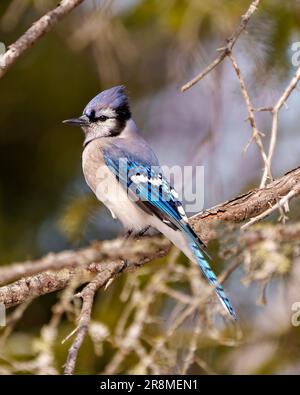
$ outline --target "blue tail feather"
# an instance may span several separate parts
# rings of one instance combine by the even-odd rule
[[[208,281],[210,285],[214,287],[216,293],[224,307],[235,320],[238,319],[233,308],[222,287],[219,283],[209,264],[205,258],[200,246],[196,239],[191,235],[186,232],[186,236],[188,241],[189,246],[199,265],[203,274]]]

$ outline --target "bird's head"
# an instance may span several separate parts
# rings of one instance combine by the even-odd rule
[[[84,110],[82,115],[78,118],[74,118],[63,121],[65,123],[81,126],[85,134],[85,144],[96,138],[120,136],[125,127],[127,122],[131,117],[131,115],[128,98],[126,94],[124,86],[116,86],[102,92],[93,98],[87,105]]]

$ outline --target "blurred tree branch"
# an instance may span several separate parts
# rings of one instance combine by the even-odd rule
[[[300,79],[300,67],[298,67],[293,77],[274,106],[260,109],[263,111],[267,111],[271,112],[272,116],[271,136],[267,160],[267,164],[265,164],[260,186],[265,187],[267,180],[269,171],[267,170],[271,168],[271,164],[273,157],[274,153],[277,139],[278,129],[278,115],[281,108],[285,105],[287,106],[286,102],[293,91],[296,87]]]
[[[64,251],[56,254],[52,253],[39,260],[15,264],[0,269],[0,285],[9,282],[17,278],[21,279],[7,285],[0,287],[0,302],[7,308],[17,305],[28,304],[36,297],[73,286],[74,290],[80,285],[87,284],[80,293],[74,296],[82,298],[82,305],[77,327],[67,337],[77,334],[70,348],[65,366],[65,374],[74,374],[78,352],[88,331],[91,315],[94,297],[99,288],[107,288],[120,273],[134,270],[148,262],[167,254],[170,249],[170,242],[162,237],[155,236],[136,240],[130,240],[116,239],[111,241],[95,242],[91,245],[78,251]],[[281,204],[285,204],[292,198],[300,194],[300,166],[273,182],[263,189],[254,189],[245,194],[191,217],[190,222],[193,228],[206,243],[217,236],[216,231],[218,224],[226,222],[240,223],[250,219],[250,224],[263,218],[274,210]],[[240,264],[242,260],[233,260],[219,278],[222,284],[236,269]],[[124,356],[122,354],[113,359],[107,370],[115,369],[114,365],[118,366]],[[183,318],[192,313],[198,304],[197,300],[182,314]],[[194,345],[190,350],[192,354]]]
[[[289,97],[296,87],[300,79],[300,67],[298,67],[293,77],[277,101],[273,106],[263,107],[256,110],[254,108],[247,88],[238,63],[232,51],[235,44],[240,35],[246,28],[250,20],[260,3],[260,0],[253,0],[245,14],[242,15],[240,23],[233,33],[226,41],[226,45],[218,50],[221,54],[198,75],[181,87],[181,91],[183,92],[189,89],[201,80],[220,64],[227,57],[231,62],[239,82],[244,101],[246,105],[248,113],[248,119],[252,130],[252,134],[245,149],[246,150],[254,139],[262,156],[264,164],[263,172],[260,184],[260,188],[264,188],[267,184],[268,179],[272,182],[273,178],[271,170],[273,157],[277,140],[278,128],[278,117],[280,109],[285,105]],[[263,134],[258,130],[254,113],[256,111],[266,111],[272,113],[272,121],[268,153],[267,154],[262,141]],[[283,218],[285,210],[286,204],[278,204],[274,209],[278,208]],[[257,222],[254,219],[251,223]]]
[[[260,0],[253,0],[251,3],[245,14],[242,15],[240,23],[236,29],[229,38],[226,39],[226,45],[218,50],[221,54],[199,74],[180,88],[182,92],[183,92],[189,89],[201,80],[221,63],[227,56],[231,62],[240,84],[241,91],[248,111],[248,118],[252,131],[252,135],[245,149],[245,152],[254,139],[262,156],[264,164],[264,169],[261,183],[261,187],[265,187],[268,176],[270,180],[272,180],[271,165],[272,154],[267,155],[261,138],[264,135],[258,130],[254,114],[254,110],[250,96],[236,59],[233,54],[232,50],[237,40],[246,28],[250,20],[260,3]],[[272,142],[274,139],[274,133],[272,128],[272,135],[270,145],[270,153],[272,146]]]
[[[82,301],[81,311],[78,317],[78,326],[67,336],[67,340],[76,333],[75,339],[70,347],[65,367],[65,374],[74,374],[78,352],[88,331],[95,294],[99,288],[107,288],[120,273],[135,270],[148,262],[167,254],[170,249],[170,242],[164,238],[156,236],[137,240],[129,240],[117,239],[109,241],[95,242],[91,245],[78,251],[65,251],[55,254],[50,254],[40,260],[14,264],[0,269],[0,285],[9,282],[17,278],[21,279],[0,288],[0,302],[7,308],[17,305],[28,304],[35,298],[48,293],[71,287],[74,291],[79,285],[86,284],[82,291],[71,298],[80,297]],[[273,182],[263,189],[254,189],[245,194],[198,214],[190,218],[191,225],[203,240],[207,242],[216,237],[216,228],[223,222],[239,223],[249,220],[255,222],[263,218],[275,209],[280,204],[286,203],[292,198],[300,194],[300,166]],[[242,261],[237,259],[232,261],[219,278],[221,284],[234,272]],[[108,366],[107,371],[115,371],[125,356],[122,350],[121,355],[117,353]],[[192,313],[197,307],[199,302],[197,298],[182,314],[179,323]],[[250,237],[250,244],[255,243],[253,236]],[[192,343],[190,353],[193,354],[194,347]],[[161,284],[160,280],[154,283]],[[127,351],[131,349],[124,347]],[[203,307],[204,299],[201,303]]]
[[[23,53],[38,41],[42,36],[48,32],[64,17],[70,13],[73,9],[85,0],[62,0],[55,8],[47,13],[43,16],[30,27],[19,39],[9,46],[7,51],[2,55],[0,65],[0,78],[4,76],[4,75],[8,70],[17,60]]]
[[[156,258],[166,255],[170,247],[170,242],[160,237],[153,237],[125,241],[121,239],[110,241],[96,242],[89,246],[78,251],[64,251],[56,254],[52,253],[36,261],[31,261],[9,265],[0,269],[0,284],[6,284],[16,279],[21,279],[0,288],[0,303],[4,303],[7,308],[20,304],[31,298],[36,297],[65,288],[75,275],[80,277],[81,283],[85,283],[92,279],[95,275],[100,273],[103,284],[115,278],[121,270],[125,272],[135,269]],[[241,223],[249,219],[260,220],[277,208],[280,201],[284,202],[300,194],[300,166],[274,181],[267,187],[263,189],[254,189],[245,194],[200,213],[190,218],[190,223],[198,235],[206,242],[215,238],[217,225],[224,222]]]
[[[76,332],[76,337],[69,351],[67,360],[65,366],[65,374],[69,375],[73,374],[79,349],[80,348],[88,330],[92,309],[94,297],[98,289],[107,285],[112,278],[119,273],[126,267],[126,263],[123,262],[121,265],[115,264],[111,271],[108,264],[104,271],[107,271],[107,275],[103,275],[101,272],[97,274],[93,280],[86,285],[79,295],[82,299],[82,307],[79,319],[79,323],[77,327],[72,334]]]
[[[96,242],[89,246],[78,251],[65,251],[55,254],[51,254],[37,261],[27,262],[23,263],[24,268],[23,273],[24,278],[6,286],[0,287],[0,303],[4,303],[7,308],[20,304],[30,298],[39,296],[65,288],[75,276],[78,278],[82,284],[92,280],[94,276],[100,274],[104,284],[113,279],[121,270],[126,272],[134,269],[158,257],[166,255],[170,247],[170,242],[160,237],[142,239],[138,242],[135,240],[116,239],[112,241]],[[21,278],[18,275],[22,262],[0,270],[0,283],[4,283],[3,278]],[[11,269],[11,276],[8,275]]]

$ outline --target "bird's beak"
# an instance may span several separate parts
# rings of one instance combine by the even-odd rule
[[[78,118],[74,118],[68,119],[63,121],[63,123],[76,125],[79,126],[88,126],[89,124],[89,120],[87,116],[85,115],[82,116]]]

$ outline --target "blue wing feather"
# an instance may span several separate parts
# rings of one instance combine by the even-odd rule
[[[236,319],[234,310],[221,285],[218,283],[217,279],[204,256],[208,254],[203,249],[203,244],[189,225],[180,201],[175,198],[172,192],[173,190],[169,183],[163,176],[159,166],[152,166],[148,164],[142,164],[141,161],[131,157],[127,153],[126,160],[123,165],[127,167],[120,170],[120,161],[109,153],[104,151],[104,159],[106,164],[110,169],[124,188],[139,197],[140,201],[154,214],[167,221],[176,228],[183,232],[189,246],[209,284],[213,286],[219,298],[232,317]],[[140,182],[133,182],[136,180]]]

